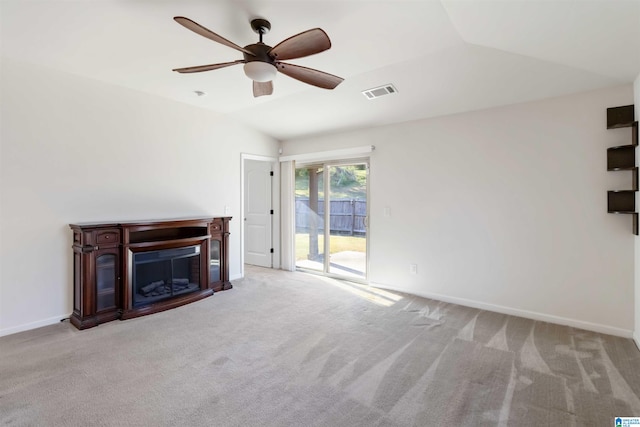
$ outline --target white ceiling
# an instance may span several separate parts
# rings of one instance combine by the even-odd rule
[[[1,56],[45,66],[210,109],[228,115],[280,140],[316,134],[444,115],[544,98],[631,82],[640,72],[640,0],[466,0],[417,0],[409,1],[325,0],[269,1],[247,0],[0,0]],[[244,76],[241,65],[197,74],[177,74],[172,68],[241,60],[241,53],[197,35],[172,20],[175,15],[186,16],[241,46],[258,41],[248,22],[256,16],[270,20],[272,28],[263,41],[272,46],[290,36],[315,27],[323,28],[332,40],[332,49],[311,57],[288,61],[342,76],[346,80],[333,91],[312,87],[280,74],[274,82],[274,95],[254,99],[249,78]],[[360,91],[392,82],[398,88],[398,94],[368,101]],[[204,98],[194,95],[196,89],[208,93]]]

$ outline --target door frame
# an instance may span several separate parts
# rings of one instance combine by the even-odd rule
[[[277,157],[241,153],[240,187],[240,206],[241,206],[239,219],[240,223],[240,246],[241,268],[241,277],[245,276],[245,229],[244,225],[245,211],[245,160],[261,161],[270,163],[274,174],[271,183],[272,208],[274,211],[272,218],[271,237],[273,249],[274,249],[271,268],[276,269],[280,269],[280,211],[279,213],[280,202],[279,181],[280,183],[279,162]]]

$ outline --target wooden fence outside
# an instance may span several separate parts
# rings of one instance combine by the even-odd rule
[[[330,201],[330,233],[344,235],[361,235],[366,234],[365,220],[367,210],[366,201],[347,199],[336,199]],[[295,208],[296,216],[296,232],[305,233],[309,233],[311,211],[308,198],[296,198],[296,204]],[[323,199],[318,200],[318,211],[316,216],[318,231],[324,232],[324,210],[325,204]]]

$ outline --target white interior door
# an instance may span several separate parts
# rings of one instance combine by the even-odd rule
[[[244,261],[248,264],[272,268],[272,216],[272,162],[264,161],[245,159],[244,168],[244,192],[245,196],[244,205]]]

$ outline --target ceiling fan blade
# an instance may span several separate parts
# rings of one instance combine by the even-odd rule
[[[188,29],[202,36],[237,50],[255,57],[253,53],[241,47],[219,35],[206,28],[195,22],[185,17],[179,16],[173,18],[174,20]]]
[[[271,49],[269,53],[277,60],[289,60],[309,56],[326,50],[331,47],[331,41],[325,32],[319,28],[315,28],[295,35],[281,42]]]
[[[277,62],[276,64],[278,71],[293,78],[308,84],[327,89],[333,89],[341,83],[344,79],[340,77],[317,70],[292,64]]]
[[[253,81],[253,93],[254,97],[257,97],[261,96],[270,95],[273,93],[273,86],[272,81],[262,82]]]
[[[213,70],[230,66],[246,62],[243,60],[237,60],[237,61],[222,63],[212,64],[199,66],[195,66],[182,68],[173,69],[172,71],[175,71],[181,73],[193,73]]]

